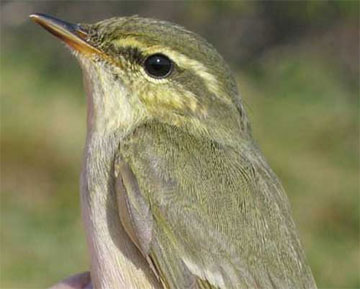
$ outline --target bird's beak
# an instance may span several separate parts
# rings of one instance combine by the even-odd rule
[[[89,44],[87,40],[88,36],[86,32],[81,29],[80,25],[76,24],[72,24],[48,15],[37,13],[29,16],[33,21],[39,24],[51,33],[62,40],[72,48],[77,51],[86,55],[95,53],[100,54],[99,50],[90,44]]]

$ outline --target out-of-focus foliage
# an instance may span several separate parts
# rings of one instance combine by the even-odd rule
[[[258,1],[208,2],[204,1],[168,2],[68,2],[64,1],[24,2],[2,1],[1,6],[1,225],[1,288],[43,288],[68,275],[87,269],[88,261],[79,208],[78,183],[85,132],[86,105],[81,83],[81,72],[73,58],[60,42],[29,21],[26,16],[33,12],[45,12],[72,22],[91,22],[110,17],[136,14],[168,20],[181,24],[207,38],[225,57],[236,74],[242,95],[245,100],[255,136],[272,166],[283,182],[291,202],[296,223],[319,288],[359,288],[359,107],[359,1],[320,1],[288,2]]]

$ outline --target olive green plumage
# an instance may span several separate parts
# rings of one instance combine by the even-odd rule
[[[231,289],[254,288],[316,288],[311,271],[306,263],[303,250],[296,233],[287,198],[281,185],[253,141],[247,117],[232,74],[223,59],[212,46],[199,36],[171,23],[137,17],[125,17],[106,20],[92,25],[81,24],[82,33],[87,35],[86,42],[101,52],[88,55],[75,52],[83,68],[89,103],[87,143],[82,178],[82,203],[92,261],[92,277],[95,288],[121,288],[120,283],[141,289],[139,272],[144,272],[148,288],[184,289],[189,288]],[[154,77],[147,72],[144,64],[150,55],[164,55],[173,62],[172,71],[165,77]]]
[[[190,274],[195,272],[183,264],[187,262],[197,265],[199,271],[203,270],[202,280],[211,279],[206,274],[207,270],[222,277],[223,281],[213,281],[213,288],[315,288],[310,270],[305,263],[302,249],[297,238],[293,222],[290,215],[288,202],[277,179],[251,141],[245,141],[235,147],[222,145],[210,139],[191,135],[175,127],[155,122],[138,128],[121,143],[119,156],[131,167],[140,189],[152,212],[153,232],[149,254],[161,265],[159,270],[171,288],[191,288],[185,285],[197,281],[198,276]]]

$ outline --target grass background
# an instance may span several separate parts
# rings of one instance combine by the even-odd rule
[[[79,208],[78,180],[85,135],[86,104],[82,87],[81,72],[75,60],[61,43],[29,21],[26,16],[33,12],[45,12],[72,22],[91,22],[113,16],[139,14],[173,21],[199,33],[213,43],[224,56],[236,74],[240,91],[245,100],[255,136],[270,164],[283,182],[292,205],[294,217],[310,264],[319,288],[360,288],[359,267],[360,254],[359,245],[359,1],[268,2],[264,1],[210,2],[29,2],[2,1],[1,6],[0,86],[1,104],[1,270],[0,288],[43,288],[73,273],[88,269],[88,261]]]

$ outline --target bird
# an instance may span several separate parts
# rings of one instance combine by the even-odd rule
[[[252,135],[249,120],[233,74],[222,56],[202,37],[176,24],[164,21],[136,16],[110,18],[93,24],[73,24],[45,14],[38,13],[30,15],[31,19],[62,40],[75,56],[82,69],[87,100],[87,134],[80,183],[81,207],[90,258],[91,281],[95,289],[222,289],[271,288],[284,289],[317,288],[309,266],[292,217],[289,200],[278,178],[269,166]]]

